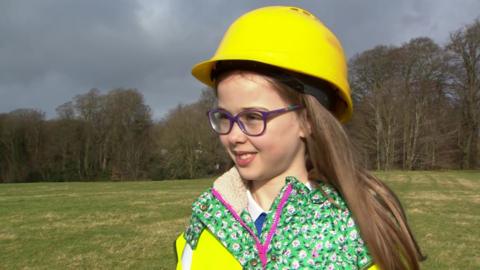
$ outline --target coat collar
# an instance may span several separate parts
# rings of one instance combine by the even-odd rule
[[[185,237],[192,248],[195,248],[200,235],[204,228],[207,227],[215,234],[217,227],[227,222],[227,223],[236,224],[232,215],[225,215],[226,211],[225,205],[215,198],[212,191],[215,189],[234,211],[242,217],[247,223],[252,225],[252,230],[254,229],[252,221],[247,209],[248,204],[247,193],[248,183],[241,178],[237,169],[233,167],[215,180],[212,188],[202,194],[196,199],[192,205],[192,215],[190,223],[186,230]],[[286,184],[272,205],[276,210],[276,205],[288,184],[292,184],[292,192],[289,201],[305,205],[310,203],[318,205],[322,208],[330,205],[329,201],[334,202],[339,205],[340,198],[333,188],[319,181],[312,181],[312,190],[293,176],[287,176],[285,180]],[[286,219],[292,219],[288,210]],[[220,240],[223,237],[218,236]]]
[[[218,191],[221,195],[232,207],[238,214],[247,207],[247,188],[248,190],[247,182],[241,179],[240,175],[236,167],[232,167],[229,171],[226,172],[216,180],[213,185],[213,188]]]
[[[214,181],[213,186],[214,189],[219,192],[222,197],[228,202],[237,213],[241,213],[248,205],[248,199],[247,195],[248,187],[248,183],[242,179],[236,167],[233,167],[230,169]],[[295,177],[288,176],[286,179],[286,183],[293,183],[295,188],[303,191],[304,194],[309,193],[313,189],[318,188],[318,183],[314,181],[311,181],[309,186],[306,185],[297,180]]]

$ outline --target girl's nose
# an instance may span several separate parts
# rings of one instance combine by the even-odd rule
[[[231,130],[229,134],[227,134],[229,142],[232,144],[241,143],[245,142],[247,138],[247,136],[241,129],[238,123],[235,122],[233,125]]]

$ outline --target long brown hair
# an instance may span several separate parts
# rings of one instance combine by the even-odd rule
[[[383,270],[406,269],[420,269],[419,261],[423,260],[424,258],[407,222],[406,216],[402,206],[393,191],[381,181],[366,170],[361,164],[357,158],[348,136],[340,122],[313,96],[300,93],[273,78],[268,78],[282,96],[294,104],[303,104],[306,112],[298,112],[302,123],[310,123],[310,135],[306,137],[307,167],[310,179],[320,179],[333,186],[340,192],[345,199],[359,227],[363,239],[367,244],[376,264]]]
[[[360,234],[367,245],[375,263],[381,269],[386,270],[409,269],[413,270],[420,269],[419,262],[425,259],[412,233],[402,206],[393,191],[381,181],[370,173],[362,166],[342,125],[315,97],[300,92],[290,87],[278,79],[265,72],[256,68],[246,68],[242,65],[241,70],[252,71],[263,75],[278,91],[281,96],[292,104],[302,104],[306,110],[297,111],[302,125],[306,129],[309,122],[310,135],[305,138],[306,148],[306,164],[310,179],[319,179],[335,187],[345,199],[360,230]],[[219,81],[232,71],[240,71],[234,67],[215,73],[217,86]]]

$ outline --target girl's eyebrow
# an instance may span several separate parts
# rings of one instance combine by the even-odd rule
[[[270,110],[264,107],[256,106],[252,106],[254,107],[241,107],[242,111],[247,110],[255,110],[268,111]],[[230,111],[220,106],[217,106],[218,109],[224,110],[229,112]]]

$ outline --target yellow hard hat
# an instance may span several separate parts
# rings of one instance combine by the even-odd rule
[[[217,62],[222,61],[249,61],[258,62],[325,81],[329,83],[336,92],[336,98],[332,113],[342,122],[349,121],[353,110],[350,89],[347,76],[347,63],[343,50],[339,41],[331,31],[311,13],[301,8],[282,6],[270,6],[261,8],[248,12],[236,20],[229,28],[225,34],[215,54],[211,59],[196,64],[192,70],[192,74],[200,81],[211,87],[215,87],[214,79],[211,74]]]

